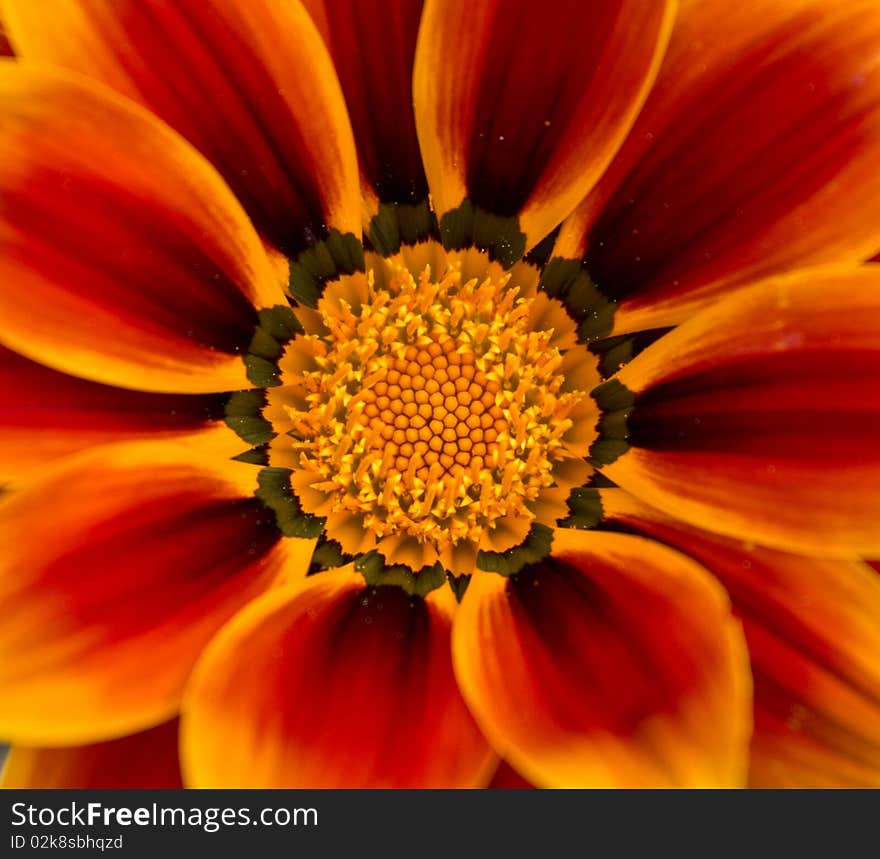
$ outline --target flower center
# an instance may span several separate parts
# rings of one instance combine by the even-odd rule
[[[435,279],[429,265],[414,274],[401,261],[383,260],[382,265],[330,287],[312,317],[303,320],[308,333],[293,340],[282,363],[284,385],[274,397],[289,421],[289,430],[272,444],[292,469],[291,482],[306,512],[327,516],[327,533],[352,553],[377,548],[389,563],[404,563],[416,569],[439,561],[453,572],[471,572],[479,550],[505,551],[524,540],[533,522],[565,515],[564,499],[589,471],[582,458],[586,451],[575,421],[595,419],[588,385],[572,384],[565,371],[580,363],[595,364],[588,351],[573,340],[573,325],[557,303],[537,293],[530,295],[502,271],[466,279],[455,261]]]

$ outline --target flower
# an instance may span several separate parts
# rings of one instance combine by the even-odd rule
[[[184,783],[193,786],[483,786],[522,777],[539,786],[880,785],[880,579],[861,559],[880,557],[877,375],[880,368],[880,273],[868,260],[880,249],[880,19],[874,2],[770,2],[526,2],[279,0],[220,2],[5,0],[2,16],[16,57],[2,60],[0,327],[3,359],[0,611],[0,735],[14,742],[5,783],[32,786],[174,785],[178,744]]]

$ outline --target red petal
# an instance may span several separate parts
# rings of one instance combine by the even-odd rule
[[[64,748],[33,748],[18,746],[11,750],[3,771],[2,787],[9,789],[178,789],[182,787],[177,750],[178,720],[174,719],[144,732],[97,744]]]
[[[446,600],[411,598],[397,587],[367,588],[360,576],[345,570],[314,575],[297,587],[276,589],[240,613],[216,638],[197,667],[183,705],[182,751],[186,781],[198,787],[324,788],[329,787],[476,787],[485,785],[497,763],[463,703],[453,677],[449,641],[451,620]]]
[[[50,746],[94,742],[152,726],[176,713],[184,683],[203,646],[229,617],[285,573],[285,565],[308,568],[312,541],[280,540],[273,517],[250,493],[255,485],[255,468],[241,463],[211,460],[197,463],[191,450],[168,443],[128,443],[108,446],[64,460],[24,490],[2,501],[0,543],[5,547],[0,572],[0,611],[6,620],[0,629],[0,735],[28,746]]]
[[[564,257],[585,257],[591,276],[606,294],[619,300],[612,333],[667,326],[679,322],[735,285],[800,266],[865,260],[880,247],[880,107],[880,18],[874,1],[830,4],[825,0],[732,4],[724,0],[683,2],[668,51],[653,90],[623,148],[602,179],[561,232],[556,253]]]
[[[351,119],[361,171],[382,202],[417,203],[427,198],[428,190],[417,139],[413,109],[412,82],[416,40],[422,12],[422,0],[305,0],[305,5],[322,34],[335,64]]]
[[[862,563],[808,558],[741,543],[681,525],[619,490],[602,491],[603,511],[606,519],[634,528],[683,551],[701,563],[720,580],[729,593],[735,614],[742,619],[755,679],[755,727],[751,750],[751,783],[763,787],[880,787],[880,577]]]
[[[22,57],[49,62],[89,75],[147,106],[195,145],[213,163],[242,202],[258,229],[277,247],[290,255],[324,234],[326,226],[360,234],[360,218],[356,156],[345,105],[331,61],[310,18],[300,3],[259,0],[237,3],[203,0],[124,0],[98,4],[82,0],[48,0],[37,5],[25,0],[12,0],[3,6],[14,46]]]
[[[706,529],[807,554],[850,557],[880,553],[880,446],[880,385],[880,266],[845,272],[817,270],[760,284],[731,296],[660,339],[620,371],[615,378],[639,397],[629,419],[629,451],[602,470],[609,478],[652,505]]]
[[[222,423],[225,395],[184,395],[147,393],[101,385],[64,374],[31,361],[0,346],[0,485],[20,482],[39,473],[51,460],[104,443],[140,438],[151,439],[167,438],[192,444],[204,453],[207,449],[216,450],[219,457],[229,458],[241,452],[243,442]]]
[[[465,197],[488,212],[505,216],[517,215],[528,246],[534,245],[566,216],[600,176],[627,133],[655,75],[671,28],[673,4],[635,0],[559,0],[548,4],[516,0],[427,0],[417,46],[414,80],[416,123],[434,204],[439,216],[459,206]]]
[[[744,641],[721,590],[696,563],[651,541],[625,535],[558,530],[554,538],[552,558],[528,568],[511,580],[489,573],[474,576],[455,620],[453,646],[456,674],[465,698],[496,750],[533,784],[552,787],[609,786],[733,786],[744,780],[751,707],[750,685]]]
[[[84,80],[17,61],[0,61],[0,98],[4,107],[0,135],[0,191],[4,203],[0,219],[0,281],[0,339],[17,351],[54,368],[97,381],[138,389],[192,393],[235,389],[248,386],[240,353],[253,335],[257,308],[286,301],[255,232],[220,177],[190,146],[147,112]]]

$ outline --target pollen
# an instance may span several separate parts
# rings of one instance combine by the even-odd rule
[[[566,382],[565,366],[572,366],[572,348],[580,362],[593,361],[585,347],[560,348],[558,327],[543,328],[535,321],[568,320],[564,313],[549,312],[547,296],[526,296],[508,273],[465,278],[460,263],[451,262],[437,278],[429,265],[414,273],[403,262],[383,261],[383,265],[324,295],[305,334],[290,343],[291,357],[279,401],[290,427],[272,446],[283,450],[304,510],[327,517],[326,531],[352,553],[377,548],[389,563],[404,563],[415,569],[438,561],[455,573],[471,572],[479,550],[505,551],[525,539],[533,521],[541,521],[542,495],[550,517],[565,512],[563,502],[572,485],[588,472],[574,422],[592,416],[588,391]]]

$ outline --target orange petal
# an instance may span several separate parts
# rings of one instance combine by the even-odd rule
[[[495,749],[533,784],[550,787],[736,786],[744,780],[751,708],[750,687],[745,644],[722,591],[698,564],[649,540],[619,534],[557,530],[550,559],[527,568],[513,579],[483,573],[473,578],[455,620],[452,643],[456,674],[466,700]]]
[[[258,230],[283,252],[291,254],[323,236],[327,226],[360,234],[360,217],[356,155],[343,97],[330,58],[316,29],[300,3],[259,0],[237,3],[203,0],[123,0],[98,4],[84,0],[48,0],[36,5],[26,0],[13,0],[3,3],[12,42],[20,56],[53,63],[91,76],[147,106],[190,141],[215,165],[247,210]]]
[[[880,105],[880,10],[874,0],[830,4],[825,0],[805,0],[731,4],[725,0],[687,0],[682,5],[669,48],[652,92],[624,146],[597,186],[562,229],[555,253],[563,257],[585,257],[590,274],[605,294],[619,301],[612,334],[673,325],[711,303],[722,293],[752,280],[806,265],[854,262],[869,258],[880,246]]]
[[[242,441],[222,423],[226,395],[186,395],[146,393],[97,384],[47,368],[0,346],[0,484],[18,484],[39,473],[51,460],[104,443],[134,439],[170,439],[195,446],[202,453],[209,449],[226,460],[242,452]]]
[[[502,216],[517,216],[529,248],[550,232],[579,202],[604,170],[629,129],[655,75],[671,29],[674,3],[633,0],[557,0],[548,4],[516,0],[486,0],[477,4],[461,0],[427,0],[417,45],[414,78],[416,124],[433,201],[439,217],[460,205],[466,198],[485,211]]]
[[[175,789],[182,788],[177,751],[178,720],[174,719],[149,730],[102,743],[64,748],[34,748],[19,746],[11,750],[6,762],[0,787],[10,789]]]
[[[182,756],[186,781],[197,787],[476,787],[485,785],[497,763],[463,703],[453,678],[449,641],[451,621],[447,601],[410,597],[397,587],[367,588],[362,578],[348,570],[313,575],[299,586],[274,590],[242,611],[216,638],[198,664],[183,702]]]
[[[27,746],[73,745],[107,739],[154,725],[177,712],[183,685],[202,647],[228,618],[285,572],[285,565],[308,567],[313,541],[280,540],[272,515],[250,494],[257,470],[241,462],[194,461],[194,451],[168,443],[128,443],[102,447],[64,460],[24,490],[0,502],[0,545],[4,546],[0,578],[0,611],[5,620],[0,631],[0,735]]]
[[[880,787],[880,576],[861,563],[803,557],[735,541],[682,525],[619,490],[602,490],[602,506],[606,519],[637,530],[689,554],[717,577],[729,592],[734,612],[743,622],[754,678],[755,728],[751,747],[750,782],[757,787]]]
[[[17,351],[50,366],[92,380],[142,390],[188,393],[227,390],[248,386],[240,353],[253,335],[257,308],[285,302],[257,235],[220,177],[188,144],[148,113],[85,80],[11,60],[0,62],[0,99],[4,105],[0,134],[0,191],[4,203],[0,220],[0,281],[0,339]]]
[[[365,179],[383,202],[417,203],[427,199],[428,193],[415,127],[412,93],[412,82],[416,40],[422,12],[422,0],[303,0],[320,31],[333,59],[351,119],[360,166]]]
[[[702,528],[806,554],[845,557],[880,554],[880,385],[880,265],[849,271],[813,270],[759,284],[728,297],[661,338],[627,365],[614,377],[638,397],[628,421],[630,449],[602,472],[644,501]]]

